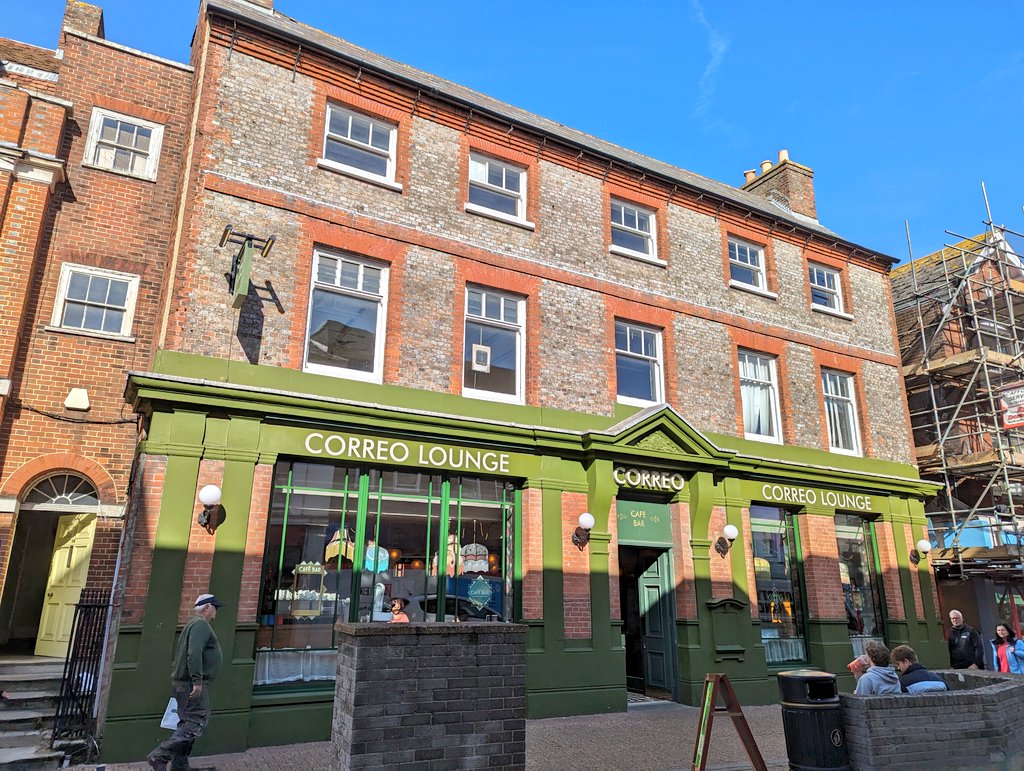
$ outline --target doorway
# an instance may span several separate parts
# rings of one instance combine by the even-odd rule
[[[66,656],[76,604],[86,583],[96,527],[98,504],[95,488],[85,479],[72,474],[59,474],[41,480],[28,494],[19,509],[0,605],[0,652],[62,658]]]
[[[676,700],[677,692],[675,653],[674,596],[671,572],[671,549],[634,546],[620,546],[618,551],[620,574],[619,585],[624,634],[627,691],[658,699]]]

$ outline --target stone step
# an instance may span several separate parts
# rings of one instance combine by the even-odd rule
[[[36,661],[13,661],[0,659],[0,675],[13,674],[30,674],[39,676],[53,674],[63,675],[64,665],[62,661],[54,659],[43,659]]]
[[[64,752],[36,747],[14,747],[12,748],[0,748],[0,769],[15,771],[34,771],[38,769],[57,769],[64,756]]]
[[[58,697],[58,693],[49,691],[15,691],[7,690],[0,702],[0,712],[15,710],[35,709],[48,712],[51,714],[55,714]]]
[[[0,731],[0,749],[15,747],[38,747],[48,744],[51,734],[51,730],[9,730],[5,731]]]
[[[0,691],[10,692],[31,690],[51,692],[55,694],[59,693],[63,676],[63,672],[57,673],[18,673],[8,674],[0,673]]]
[[[17,710],[0,710],[0,733],[8,731],[38,730],[43,728],[52,727],[54,716],[52,712],[33,709],[21,709]]]

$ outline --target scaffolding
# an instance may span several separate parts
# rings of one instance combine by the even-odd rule
[[[923,478],[942,484],[942,491],[926,506],[933,545],[932,560],[938,578],[983,576],[1005,584],[1024,580],[1024,360],[1024,265],[1007,240],[1007,235],[1022,235],[986,221],[986,231],[972,238],[945,231],[956,240],[938,252],[909,262],[892,272],[893,298],[917,464]]]

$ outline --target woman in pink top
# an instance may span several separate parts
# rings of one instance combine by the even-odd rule
[[[994,664],[997,671],[1020,674],[1024,674],[1024,641],[1016,639],[1014,632],[1005,624],[1000,623],[995,627],[996,636],[990,643],[992,647]]]

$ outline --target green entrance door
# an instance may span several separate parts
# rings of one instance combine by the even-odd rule
[[[674,680],[672,618],[672,590],[668,560],[670,552],[664,549],[654,561],[640,576],[638,582],[642,628],[642,640],[644,680],[645,690],[649,695],[665,695],[670,697],[673,691]]]

